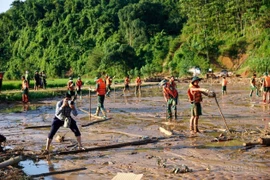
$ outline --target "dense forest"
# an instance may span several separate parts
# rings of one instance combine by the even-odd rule
[[[266,71],[270,64],[269,58],[270,52],[270,0],[264,0],[45,0],[15,0],[8,11],[0,14],[0,71],[5,71],[5,79],[18,79],[27,69],[32,73],[36,70],[44,70],[48,77],[63,77],[71,75],[93,76],[98,72],[103,72],[120,77],[128,74],[132,76],[140,75],[145,76],[150,76],[163,73],[179,76],[185,75],[190,67],[197,66],[203,71],[216,65],[220,64],[219,57],[224,56],[233,59],[237,59],[244,54],[248,57],[242,67],[247,67],[259,73]]]

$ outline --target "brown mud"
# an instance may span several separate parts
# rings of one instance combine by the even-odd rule
[[[141,139],[166,137],[157,142],[144,145],[133,146],[68,155],[54,155],[49,158],[34,162],[30,158],[18,164],[27,175],[31,175],[75,168],[86,167],[86,170],[43,177],[47,179],[111,179],[119,172],[128,173],[143,174],[143,179],[269,179],[270,169],[270,148],[259,145],[249,149],[243,149],[243,142],[254,142],[260,137],[268,137],[270,117],[270,104],[262,105],[262,97],[249,97],[248,79],[237,78],[228,79],[227,95],[221,96],[221,86],[218,80],[199,83],[201,87],[213,90],[217,93],[217,98],[228,125],[232,133],[228,134],[223,120],[220,115],[214,99],[205,96],[202,103],[203,113],[199,121],[199,128],[203,132],[192,136],[189,131],[190,106],[186,95],[188,83],[178,83],[179,100],[178,109],[178,119],[167,122],[166,117],[166,104],[163,99],[161,89],[156,85],[142,88],[141,97],[135,97],[133,88],[126,94],[122,96],[122,91],[112,91],[111,97],[105,99],[105,106],[109,120],[82,128],[81,125],[97,120],[89,117],[86,112],[79,111],[79,115],[75,118],[82,134],[82,140],[84,147],[102,146],[124,142],[136,141]],[[53,99],[26,106],[10,104],[6,106],[2,104],[0,110],[0,132],[7,137],[6,151],[22,147],[26,151],[39,152],[45,148],[45,142],[50,128],[32,129],[24,129],[28,126],[38,126],[51,124],[54,114],[56,102],[60,99]],[[56,135],[65,135],[65,141],[60,143],[53,140],[52,145],[52,152],[63,150],[72,150],[68,146],[76,142],[73,133],[68,129],[61,127]],[[77,106],[89,112],[89,95],[77,100]],[[222,133],[231,140],[219,142],[212,141]],[[91,95],[91,113],[94,113],[96,105],[96,96]],[[159,126],[173,132],[173,136],[167,136],[159,131]],[[176,169],[186,168],[190,169],[185,173]]]

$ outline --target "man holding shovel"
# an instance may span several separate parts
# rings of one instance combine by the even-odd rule
[[[176,87],[176,85],[174,81],[174,77],[172,76],[169,81],[164,80],[160,83],[163,88],[163,94],[164,98],[167,103],[167,111],[168,115],[167,117],[170,121],[172,118],[172,111],[174,111],[175,119],[177,118],[177,107],[178,93]]]
[[[192,134],[197,132],[200,133],[199,129],[198,128],[198,124],[199,116],[202,115],[201,100],[202,102],[202,94],[209,96],[215,97],[215,93],[206,89],[202,88],[200,88],[198,84],[201,79],[200,77],[194,76],[192,79],[191,83],[188,90],[188,97],[191,104],[191,112],[190,127],[190,131]]]
[[[74,101],[71,101],[71,95],[68,93],[67,92],[65,98],[60,101],[57,102],[55,116],[53,120],[50,132],[47,139],[46,147],[45,151],[48,152],[49,150],[50,145],[54,136],[60,127],[64,125],[65,123],[65,126],[70,128],[75,135],[77,139],[78,143],[78,148],[81,150],[83,150],[81,142],[81,134],[79,130],[75,120],[71,117],[71,113],[75,116],[77,116],[78,113],[75,107],[75,105]],[[70,125],[66,126],[66,121],[70,121],[67,123]]]

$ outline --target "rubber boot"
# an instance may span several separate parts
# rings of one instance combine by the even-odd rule
[[[96,111],[94,115],[97,116],[99,116],[100,111],[100,107],[97,107]]]
[[[168,117],[167,118],[169,121],[172,120],[172,113],[168,113]]]
[[[103,115],[103,118],[106,119],[107,117],[107,116],[106,112],[104,108],[102,108],[101,111]]]
[[[199,129],[198,128],[198,118],[195,118],[194,121],[194,132],[196,133],[200,133]]]

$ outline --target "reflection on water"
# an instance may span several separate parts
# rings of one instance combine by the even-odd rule
[[[35,162],[31,160],[24,160],[26,161],[22,161],[18,164],[22,167],[23,167],[22,169],[28,176],[40,174],[44,173],[53,172],[59,168],[60,168],[60,166],[59,164],[53,163],[49,160],[47,161],[45,160],[41,160],[37,162]],[[46,180],[52,180],[53,178],[49,176],[43,178]]]

